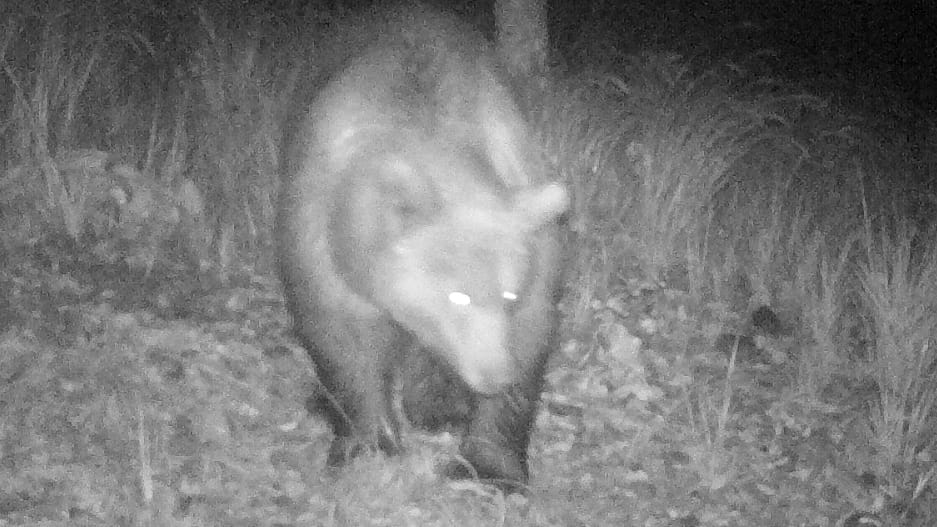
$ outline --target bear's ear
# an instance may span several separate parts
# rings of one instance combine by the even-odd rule
[[[516,193],[514,200],[514,213],[523,230],[528,231],[534,231],[547,224],[554,221],[566,211],[569,206],[569,197],[565,188],[558,184],[549,184],[522,189]]]
[[[492,165],[500,178],[510,187],[529,185],[530,165],[527,150],[528,133],[524,126],[522,119],[506,94],[500,93],[503,89],[492,85],[493,94],[482,94],[482,100],[479,112],[479,118],[486,149]]]
[[[499,77],[493,64],[483,64],[478,71],[473,71],[471,82],[476,93],[473,94],[472,125],[477,127],[475,133],[479,136],[474,140],[480,140],[489,161],[501,181],[509,187],[524,187],[531,184],[531,175],[538,172],[535,167],[539,162],[535,155],[536,151],[531,143],[531,133],[524,119],[514,101],[514,94],[507,88]]]

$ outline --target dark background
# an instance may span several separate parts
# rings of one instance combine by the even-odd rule
[[[819,0],[729,0],[703,1],[657,0],[554,0],[547,3],[550,34],[557,57],[571,64],[613,62],[618,54],[648,50],[675,51],[690,57],[744,57],[755,52],[773,51],[775,73],[795,81],[806,81],[843,88],[851,85],[892,90],[934,110],[937,101],[937,2],[926,0],[843,1]],[[299,0],[231,1],[210,0],[203,4],[233,25],[248,28],[260,22],[282,25],[288,30],[281,35],[299,37],[311,29],[310,20],[325,21],[343,12],[386,1]],[[196,27],[191,2],[172,0],[150,4],[156,16],[152,18],[155,41],[175,39],[189,27]],[[494,25],[492,0],[428,0],[432,4],[452,8],[491,35]]]
[[[761,50],[775,51],[776,73],[795,81],[834,85],[838,88],[869,87],[895,91],[932,110],[937,102],[937,3],[925,0],[909,1],[767,1],[735,0],[689,2],[669,0],[634,0],[629,2],[573,0],[551,2],[552,29],[562,48],[590,49],[590,35],[582,34],[582,27],[594,32],[594,41],[607,39],[630,52],[649,49],[678,51],[686,55],[741,56]]]

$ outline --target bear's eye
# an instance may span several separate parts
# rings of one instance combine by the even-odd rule
[[[502,292],[502,297],[504,301],[504,308],[509,314],[513,314],[519,306],[518,299],[518,295],[515,291],[506,290]]]
[[[448,299],[452,304],[460,306],[467,306],[472,304],[472,298],[468,294],[458,291],[453,291],[448,294]],[[503,291],[501,295],[504,300],[509,304],[513,304],[517,301],[518,297],[516,293],[512,291]]]
[[[458,291],[454,291],[449,293],[448,297],[450,302],[456,305],[465,306],[471,304],[471,297],[464,293]]]

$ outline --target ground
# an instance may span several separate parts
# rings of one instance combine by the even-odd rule
[[[434,469],[457,450],[456,436],[406,431],[407,453],[400,458],[367,457],[338,472],[323,468],[330,434],[322,419],[306,414],[302,402],[315,383],[311,364],[290,334],[277,280],[265,273],[241,272],[221,278],[157,270],[147,274],[46,266],[27,256],[7,259],[0,283],[10,293],[0,303],[0,525],[349,525],[762,526],[766,527],[856,525],[931,525],[936,517],[927,489],[922,497],[888,491],[862,465],[871,446],[863,443],[862,399],[853,390],[818,401],[797,394],[795,358],[803,342],[796,328],[756,335],[745,313],[729,313],[723,305],[701,305],[682,290],[634,279],[592,303],[584,323],[564,325],[564,345],[553,358],[531,448],[531,485],[527,495],[504,496],[485,485],[439,479]]]

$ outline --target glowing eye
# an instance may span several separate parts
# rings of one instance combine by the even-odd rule
[[[463,306],[471,304],[471,299],[466,293],[456,292],[449,293],[448,297],[450,301],[454,304]]]
[[[502,296],[505,300],[510,301],[512,302],[517,300],[517,294],[511,291],[503,291]]]

